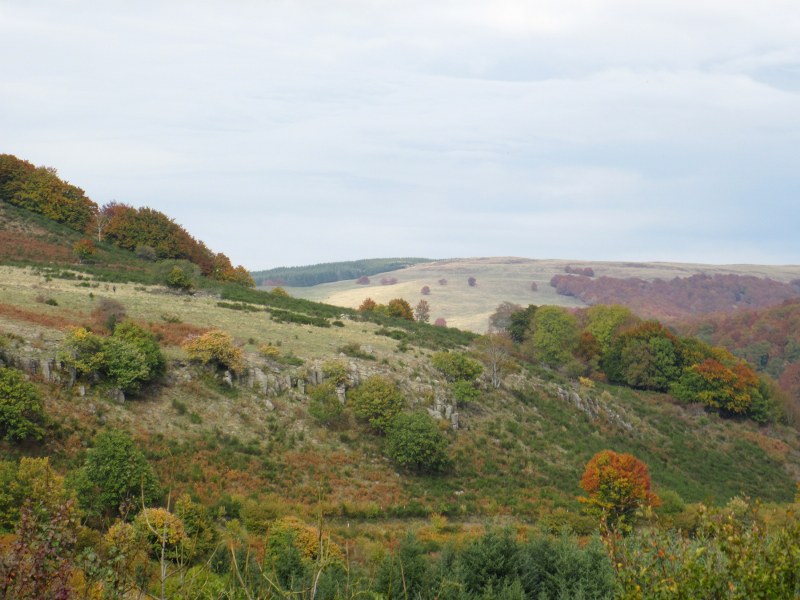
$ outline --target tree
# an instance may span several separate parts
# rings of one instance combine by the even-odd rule
[[[528,352],[533,358],[553,367],[563,366],[572,359],[579,340],[579,330],[575,316],[565,309],[553,306],[544,306],[535,310],[530,327],[531,331]]]
[[[405,300],[401,298],[397,298],[389,301],[387,307],[388,311],[388,315],[392,317],[405,319],[410,321],[414,321],[414,313],[409,303]]]
[[[490,329],[497,331],[506,331],[511,324],[511,316],[515,313],[522,310],[522,306],[507,301],[500,304],[489,318]]]
[[[530,287],[530,291],[534,292],[538,291],[538,283],[534,281],[535,282],[531,282]]]
[[[373,299],[368,297],[361,304],[358,308],[357,311],[361,313],[371,312],[375,310],[378,305]]]
[[[354,412],[359,418],[366,420],[373,429],[380,433],[386,432],[392,421],[401,411],[405,403],[403,395],[395,382],[389,378],[379,375],[373,375],[365,380],[350,393],[351,400]]]
[[[469,287],[476,287],[477,283],[477,281],[475,277],[471,276],[467,279]]]
[[[435,327],[436,326],[443,327],[447,327],[447,322],[445,321],[447,320],[442,317],[438,317],[434,322]]]
[[[447,452],[448,440],[431,417],[425,413],[417,412],[408,414],[400,414],[392,422],[387,432],[386,447],[387,456],[401,467],[419,472],[433,472],[443,470],[448,464]]]
[[[12,368],[0,368],[0,439],[8,441],[15,441],[27,439],[42,439],[44,432],[42,425],[45,419],[41,396],[35,386],[26,380],[21,372]]]
[[[533,317],[538,307],[534,305],[530,305],[524,309],[521,308],[510,313],[508,317],[508,324],[506,327],[512,341],[517,344],[522,344],[527,337]]]
[[[383,559],[376,575],[375,590],[386,598],[424,598],[432,582],[428,556],[422,544],[418,541],[413,532],[408,531],[406,535],[400,542],[397,549]]]
[[[594,455],[587,464],[580,484],[581,488],[588,494],[588,498],[581,498],[590,512],[602,517],[609,528],[626,527],[630,525],[637,510],[645,506],[657,506],[660,502],[658,498],[651,490],[651,482],[647,466],[631,454],[616,453],[610,450],[604,450]]]
[[[226,332],[216,329],[191,339],[182,346],[190,360],[219,369],[224,369],[240,373],[244,368],[244,356],[242,350],[234,344],[233,338]]]
[[[445,278],[441,278],[438,280],[438,284],[441,286],[446,286],[448,282],[449,281]]]
[[[94,256],[97,250],[92,240],[85,238],[75,243],[72,248],[73,253],[82,265],[85,261]]]
[[[137,510],[143,503],[150,504],[156,501],[160,494],[156,475],[142,452],[128,434],[120,430],[108,430],[100,432],[95,438],[93,445],[87,452],[86,460],[78,475],[76,485],[80,502],[85,509],[96,515],[111,516]]]
[[[163,374],[166,368],[166,360],[154,335],[132,321],[125,321],[115,327],[111,337],[104,345],[105,363],[104,367],[106,372],[112,380],[116,380],[117,384],[125,391],[137,391],[142,384],[153,380]],[[117,349],[127,345],[129,354],[137,356],[137,361],[141,369],[141,375],[135,376],[127,374],[116,365],[112,343]],[[120,379],[125,379],[125,384],[121,383]]]
[[[362,285],[366,285],[370,284],[370,279],[367,275],[363,275],[356,280],[356,284]]]
[[[672,383],[676,382],[681,375],[685,364],[685,347],[678,338],[657,321],[647,321],[625,331],[618,336],[607,353],[602,356],[601,365],[609,381],[620,383],[636,388],[660,391],[667,391]]]
[[[766,403],[765,392],[757,375],[749,365],[730,354],[727,350],[716,347],[713,351],[715,355],[685,369],[679,380],[670,390],[677,397],[688,402],[701,402],[707,406],[735,414],[746,414],[751,412],[754,407],[760,407]],[[764,420],[769,416],[765,413]]]
[[[421,288],[420,293],[423,295],[430,295],[431,291],[430,287],[427,285],[426,285]]]
[[[422,322],[426,323],[429,322],[430,316],[430,306],[426,300],[422,299],[416,306],[414,311],[415,317],[418,322]]]
[[[474,342],[480,358],[488,368],[492,386],[496,389],[500,387],[502,379],[501,376],[502,372],[510,367],[512,363],[510,356],[513,350],[513,343],[507,333],[488,333]]]
[[[194,281],[189,270],[182,268],[178,265],[174,265],[166,276],[165,282],[168,287],[182,291],[187,292],[194,288]]]
[[[449,382],[461,381],[473,381],[481,374],[483,369],[480,363],[469,358],[465,354],[457,352],[437,352],[432,355],[431,364],[444,375]]]
[[[106,206],[101,207],[97,206],[94,211],[94,216],[93,227],[97,234],[97,239],[98,243],[103,242],[103,235],[105,228],[111,219],[111,213]]]
[[[608,351],[619,332],[626,328],[630,328],[638,323],[639,319],[626,307],[618,305],[593,305],[586,312],[588,322],[585,329],[592,334],[599,345],[601,354]]]

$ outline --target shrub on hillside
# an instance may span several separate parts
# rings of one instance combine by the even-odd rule
[[[219,369],[224,369],[240,373],[244,368],[244,358],[242,350],[236,346],[230,334],[221,330],[213,330],[190,340],[182,346],[189,359],[205,366],[209,366]]]
[[[41,439],[43,435],[44,412],[42,399],[36,387],[25,379],[21,372],[12,368],[0,368],[0,439],[8,441],[15,441],[27,439]]]
[[[393,420],[401,411],[405,402],[403,395],[395,382],[389,378],[379,375],[373,375],[365,380],[349,394],[354,412],[358,417],[368,422],[371,427],[380,433],[384,433],[388,428]]]
[[[160,494],[157,477],[155,473],[142,452],[128,434],[120,430],[106,430],[96,436],[92,447],[88,450],[84,464],[77,476],[76,487],[81,505],[92,514],[108,516],[136,512],[143,502],[147,505],[155,502]]]
[[[154,380],[165,372],[166,362],[154,335],[131,321],[127,321],[117,325],[110,337],[104,338],[94,334],[83,328],[75,328],[66,336],[60,355],[64,362],[75,369],[79,375],[102,375],[110,382],[126,392],[136,392],[145,384]]]
[[[386,445],[386,455],[402,468],[420,472],[434,472],[444,470],[449,463],[447,455],[448,440],[431,417],[424,413],[399,414],[392,422],[387,432]]]

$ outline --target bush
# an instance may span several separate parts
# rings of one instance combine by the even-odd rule
[[[227,333],[221,330],[213,330],[190,340],[182,346],[190,360],[219,369],[225,369],[240,373],[244,368],[244,357],[241,349],[235,345],[232,337]]]
[[[126,392],[136,391],[145,383],[152,381],[164,373],[166,366],[166,362],[155,336],[130,320],[116,326],[112,335],[104,344],[104,354],[105,358],[103,368],[109,379]]]
[[[449,464],[447,453],[448,440],[431,417],[424,413],[399,414],[392,422],[387,432],[386,449],[387,456],[403,468],[420,472],[434,472],[444,470]]]
[[[360,418],[367,421],[371,427],[380,433],[385,433],[392,421],[401,411],[405,402],[403,396],[396,383],[390,379],[379,375],[375,375],[368,378],[351,392],[350,396],[354,412]]]
[[[109,430],[99,433],[95,438],[93,447],[88,450],[85,462],[77,477],[76,486],[81,504],[91,513],[109,516],[115,514],[124,514],[129,511],[134,512],[144,504],[154,503],[159,497],[159,487],[155,473],[142,452],[126,432],[116,430]]]
[[[102,374],[113,384],[126,392],[137,392],[142,385],[155,379],[164,373],[166,362],[154,335],[133,322],[128,321],[117,325],[109,338],[103,338],[89,332],[83,328],[75,328],[67,335],[60,354],[63,361],[82,375]]]
[[[322,423],[327,425],[336,421],[342,416],[344,408],[338,397],[336,390],[336,384],[334,380],[329,380],[311,389],[309,393],[310,397],[309,412],[313,417]]]
[[[30,439],[41,439],[44,432],[42,426],[44,419],[43,403],[39,393],[35,386],[26,380],[20,371],[10,368],[0,368],[0,439],[11,441]]]
[[[450,382],[461,381],[471,381],[477,378],[482,372],[483,368],[481,364],[469,358],[462,353],[456,352],[437,352],[432,355],[431,361],[432,365],[444,375]]]

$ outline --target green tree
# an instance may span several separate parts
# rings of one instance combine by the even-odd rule
[[[457,352],[435,352],[431,358],[432,365],[444,375],[447,380],[451,382],[462,381],[473,381],[482,373],[483,369],[482,365],[478,362],[469,358],[465,354]]]
[[[579,330],[576,317],[570,312],[564,308],[552,306],[543,306],[536,310],[531,321],[531,332],[527,347],[527,352],[531,357],[552,367],[562,366],[572,360],[579,341]]]
[[[42,439],[44,432],[42,425],[45,419],[42,399],[36,387],[25,379],[21,372],[12,368],[0,368],[0,438],[9,441],[15,441],[27,439]]]
[[[350,393],[350,397],[355,415],[368,422],[373,429],[380,433],[386,432],[391,423],[403,408],[405,401],[402,393],[394,381],[381,375],[373,375],[365,380]]]
[[[196,286],[190,269],[184,268],[178,265],[174,265],[166,275],[165,282],[168,287],[185,292],[189,292]]]
[[[142,353],[146,367],[148,372],[146,380],[151,380],[164,373],[166,366],[166,361],[155,335],[132,321],[126,321],[116,325],[112,335],[112,339],[120,340],[130,344]]]
[[[601,354],[606,352],[610,349],[614,339],[622,329],[635,325],[639,319],[626,307],[618,305],[595,305],[587,309],[587,321],[586,330],[593,335],[599,346]]]
[[[671,385],[679,379],[685,365],[684,343],[657,321],[646,321],[618,336],[607,353],[601,358],[601,365],[609,380],[616,383],[622,383],[632,387],[660,391],[667,391]]]
[[[107,517],[124,514],[128,511],[135,512],[144,505],[154,504],[160,494],[158,482],[156,475],[143,453],[127,433],[119,430],[107,430],[101,432],[95,437],[93,445],[88,451],[84,464],[77,476],[76,486],[80,503],[90,513]]]
[[[431,576],[428,558],[424,548],[413,533],[409,531],[399,544],[396,550],[387,555],[381,563],[376,577],[375,590],[387,599],[416,598],[422,598],[427,596],[431,583]]]
[[[533,317],[538,309],[537,305],[529,305],[527,308],[515,310],[509,313],[508,318],[508,323],[506,328],[513,342],[517,344],[522,344],[528,335]]]
[[[418,412],[407,414],[399,414],[392,422],[387,432],[386,445],[387,456],[400,466],[407,469],[419,472],[432,472],[444,470],[449,464],[447,454],[448,440],[431,417],[424,413]]]

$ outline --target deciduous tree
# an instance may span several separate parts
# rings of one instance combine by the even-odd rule
[[[587,464],[580,485],[589,496],[581,499],[591,512],[604,518],[608,527],[613,529],[630,525],[637,510],[645,506],[656,506],[660,500],[651,490],[651,482],[647,466],[631,454],[619,453],[609,450],[604,450],[594,455]]]

